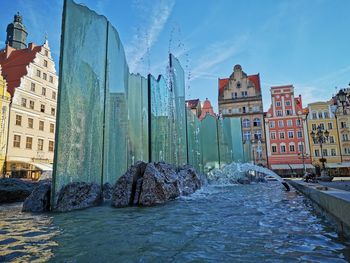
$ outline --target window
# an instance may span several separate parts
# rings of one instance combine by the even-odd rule
[[[297,131],[297,138],[302,138],[303,136],[302,135],[302,131]]]
[[[41,104],[41,107],[40,111],[44,113],[45,113],[45,105],[43,104]]]
[[[17,126],[21,126],[22,120],[22,116],[20,115],[16,115],[16,124]]]
[[[48,150],[49,152],[53,152],[54,150],[54,141],[49,141],[49,145]]]
[[[348,134],[342,134],[343,141],[348,141]]]
[[[260,107],[258,106],[253,106],[253,112],[259,112],[260,111]]]
[[[20,148],[20,144],[21,136],[19,135],[14,135],[13,146],[13,147]]]
[[[274,132],[273,131],[270,135],[271,139],[276,139],[276,133]]]
[[[45,73],[43,73],[43,79],[46,80],[47,80],[47,74]]]
[[[51,115],[54,116],[55,116],[55,108],[51,108]]]
[[[276,101],[276,106],[279,107],[281,106],[281,102],[280,101]]]
[[[45,56],[48,56],[48,50],[45,50]]]
[[[35,92],[35,83],[31,83],[31,91],[34,92]]]
[[[45,68],[46,67],[48,66],[48,61],[46,60],[45,59],[43,64]]]
[[[295,150],[295,145],[291,144],[289,146],[289,150],[290,152],[294,152]]]
[[[50,126],[50,133],[54,133],[54,124],[51,123]]]
[[[44,131],[44,121],[39,121],[39,129],[40,131]]]
[[[277,146],[276,145],[272,145],[272,152],[275,153],[277,152]]]
[[[228,114],[231,114],[232,113],[232,109],[228,109]]]
[[[245,113],[246,113],[246,107],[242,107],[242,112]]]
[[[294,132],[292,131],[288,131],[288,138],[294,138]]]
[[[282,111],[280,110],[277,111],[277,116],[282,116]]]
[[[27,100],[24,98],[22,98],[21,102],[21,106],[26,107],[27,105]]]
[[[262,138],[262,134],[261,130],[257,130],[256,132],[255,130],[254,139],[259,140]]]
[[[284,139],[285,137],[285,136],[284,132],[280,132],[279,135],[280,139]]]
[[[40,151],[44,150],[43,149],[44,140],[42,139],[38,139],[38,150]]]
[[[291,104],[291,103],[288,99],[285,103],[286,106],[290,106]]]
[[[243,128],[249,128],[250,126],[250,120],[248,119],[244,119],[243,122]]]
[[[35,74],[39,77],[41,77],[41,71],[39,70],[37,70],[37,74]]]
[[[336,156],[336,150],[335,149],[331,149],[331,156]]]
[[[321,130],[325,130],[324,123],[320,123],[319,125],[321,129]]]
[[[302,153],[303,151],[303,145],[302,144],[298,144],[298,151]]]
[[[329,137],[329,142],[331,143],[335,143],[334,137],[332,136]]]
[[[31,137],[26,137],[26,149],[32,149],[32,144],[33,138]]]
[[[291,127],[293,124],[292,120],[287,120],[287,126]]]
[[[284,153],[286,152],[286,146],[285,145],[281,145],[280,148],[281,148],[281,152]]]
[[[297,118],[296,123],[297,126],[301,126],[301,121],[302,120],[298,119]]]
[[[325,119],[328,119],[329,117],[329,113],[328,112],[324,112],[323,114]]]
[[[232,91],[231,95],[233,99],[236,99],[237,97],[237,92],[235,92],[233,93]]]
[[[34,111],[34,101],[31,101],[30,99],[30,104],[29,105],[30,109],[33,109]]]
[[[239,82],[237,82],[236,86],[238,89],[241,88],[241,83]]]
[[[250,131],[244,131],[243,136],[244,140],[249,141],[250,139],[250,135],[251,137]]]
[[[341,128],[346,128],[347,127],[346,122],[341,122]]]
[[[286,112],[287,117],[288,116],[292,115],[292,111],[287,109]]]
[[[317,119],[317,112],[313,112],[312,115],[312,119]]]
[[[328,156],[328,152],[327,149],[324,149],[322,150],[323,156]]]
[[[320,152],[319,149],[315,149],[315,156],[318,157],[320,156]]]
[[[254,121],[253,126],[256,127],[260,127],[261,125],[261,120],[258,118],[254,118]]]
[[[42,95],[45,96],[46,96],[46,88],[44,87],[42,87]]]
[[[314,132],[317,128],[316,124],[312,124],[312,129]]]
[[[242,97],[247,97],[248,95],[247,91],[242,91],[241,93]]]
[[[328,125],[328,130],[332,130],[333,128],[333,127],[332,123],[328,123],[327,127]]]
[[[49,78],[49,82],[52,83],[53,83],[53,76],[50,76]]]
[[[28,128],[33,128],[33,119],[32,118],[28,118]]]
[[[278,123],[279,128],[280,127],[284,127],[283,120],[279,120]]]
[[[318,112],[318,117],[319,119],[323,119],[323,115],[322,112]]]
[[[345,154],[348,155],[350,154],[350,147],[347,147],[343,150],[345,150]]]
[[[272,121],[270,123],[270,128],[274,128],[275,127],[275,123],[276,122]]]

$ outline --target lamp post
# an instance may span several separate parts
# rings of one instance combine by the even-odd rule
[[[321,153],[321,157],[320,161],[322,165],[322,170],[326,169],[325,168],[325,164],[326,160],[323,155],[323,144],[327,142],[329,137],[329,133],[327,130],[323,130],[321,126],[319,125],[317,128],[317,130],[316,134],[313,130],[310,134],[312,139],[315,144],[318,143],[320,146]]]
[[[306,174],[306,170],[305,159],[307,159],[309,157],[307,152],[304,151],[306,150],[305,143],[305,136],[302,136],[301,139],[302,150],[301,153],[298,153],[298,158],[301,158],[303,163],[303,166],[304,174]],[[300,131],[304,134],[303,130],[304,126],[304,121],[306,121],[309,113],[307,112],[306,114],[302,115],[301,116],[302,112],[298,111],[297,114],[298,118],[300,122]]]

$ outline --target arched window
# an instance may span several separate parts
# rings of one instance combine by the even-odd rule
[[[261,126],[261,122],[260,118],[254,118],[253,126],[256,127],[260,127]]]
[[[290,143],[289,146],[289,151],[291,152],[295,152],[295,144],[294,143]]]
[[[243,122],[242,126],[243,124],[243,128],[249,128],[250,126],[250,120],[248,119],[244,119]]]

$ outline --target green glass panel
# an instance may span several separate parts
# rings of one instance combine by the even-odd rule
[[[229,163],[234,161],[235,162],[243,162],[244,160],[243,148],[242,133],[241,122],[240,118],[225,118],[223,121],[223,126],[225,141],[226,141],[228,146],[228,150],[226,154],[228,160],[230,160]]]
[[[202,156],[201,133],[200,135],[201,129],[201,123],[195,114],[193,114],[188,108],[187,111],[187,132],[188,150],[189,164],[196,168],[198,171],[202,171]]]
[[[83,6],[74,4],[71,0],[67,0],[64,7],[62,40],[61,45],[60,69],[57,126],[55,156],[53,180],[53,200],[57,199],[55,195],[63,185],[73,181],[80,181],[101,183],[103,140],[104,99],[105,85],[105,61],[106,55],[107,21],[104,17],[100,16]]]
[[[202,152],[203,168],[203,172],[207,172],[215,168],[219,168],[219,162],[220,164],[219,156],[219,152],[217,132],[218,127],[217,126],[217,118],[208,114],[207,114],[205,118],[201,121],[201,133],[200,131],[201,137]]]

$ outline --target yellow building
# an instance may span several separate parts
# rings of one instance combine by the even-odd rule
[[[7,91],[7,85],[5,80],[2,75],[2,69],[0,64],[0,177],[3,175],[4,171],[4,166],[6,153],[7,145],[8,126],[9,116],[9,109],[11,97],[9,93]]]
[[[325,102],[317,102],[308,104],[308,110],[309,112],[307,120],[308,133],[310,145],[310,151],[313,165],[321,167],[320,159],[323,157],[325,160],[325,167],[330,169],[334,168],[338,168],[338,166],[341,162],[340,142],[338,134],[336,119],[332,109],[333,100]],[[328,137],[322,144],[322,152],[321,149],[321,145],[318,141],[314,141],[311,135],[312,131],[317,138],[318,128],[323,132],[323,135],[328,135]]]

